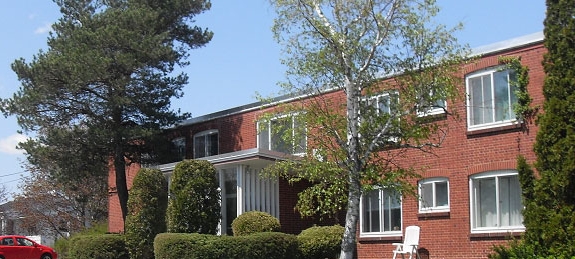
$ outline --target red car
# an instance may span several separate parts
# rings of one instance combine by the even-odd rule
[[[57,259],[57,254],[53,248],[39,244],[23,236],[11,235],[6,236],[0,236],[0,259]]]

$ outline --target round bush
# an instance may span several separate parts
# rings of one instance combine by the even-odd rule
[[[339,225],[335,225],[333,226],[317,226],[309,228],[301,232],[297,237],[301,254],[303,259],[327,258],[332,259],[338,258],[340,253],[343,234],[344,232],[344,227]]]
[[[279,220],[268,213],[257,211],[252,211],[241,214],[233,220],[232,224],[233,236],[240,236],[249,235],[254,233],[267,232],[276,232],[280,231],[281,227]]]

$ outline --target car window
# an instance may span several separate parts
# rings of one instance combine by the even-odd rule
[[[10,246],[14,245],[13,240],[12,238],[4,238],[3,240],[2,238],[1,245],[6,245]]]
[[[17,238],[18,245],[23,246],[33,246],[33,244],[30,240],[23,238]]]

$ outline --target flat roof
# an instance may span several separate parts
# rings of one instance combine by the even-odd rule
[[[497,53],[540,43],[544,41],[544,35],[542,31],[498,42],[478,47],[472,48],[471,52],[471,56],[478,56]],[[223,117],[255,110],[271,104],[269,102],[264,102],[260,101],[234,107],[189,119],[176,124],[175,127],[187,126]],[[288,94],[272,98],[271,103],[285,102],[300,97],[295,94]]]

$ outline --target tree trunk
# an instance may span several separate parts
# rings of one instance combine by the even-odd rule
[[[114,165],[116,180],[116,188],[122,213],[122,219],[124,223],[127,215],[128,188],[127,187],[126,169],[125,166],[126,166],[124,154],[121,144],[116,144],[114,155]]]
[[[357,225],[359,216],[360,190],[360,185],[358,181],[353,181],[355,182],[350,182],[348,202],[346,216],[345,229],[342,241],[342,247],[340,257],[340,259],[352,259],[354,256],[356,245],[356,241]],[[351,176],[359,174],[356,172],[350,172],[350,178],[358,178]]]
[[[356,246],[357,223],[359,216],[359,210],[361,191],[360,174],[362,166],[359,151],[360,144],[359,141],[359,103],[359,91],[351,79],[347,78],[345,85],[346,90],[347,120],[347,132],[348,136],[347,145],[347,165],[349,169],[348,176],[349,186],[345,228],[344,234],[342,240],[340,259],[353,259]]]

